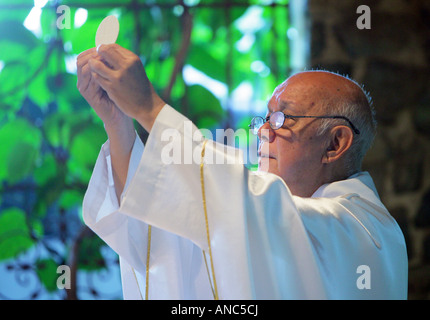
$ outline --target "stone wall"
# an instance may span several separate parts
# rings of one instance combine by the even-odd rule
[[[403,230],[407,244],[409,260],[409,299],[430,299],[430,293],[430,45],[430,0],[309,0],[308,14],[311,25],[311,67],[333,71],[348,75],[363,85],[373,98],[378,120],[378,133],[374,145],[366,157],[363,169],[369,171],[374,179],[382,199]],[[358,30],[356,22],[360,14],[356,13],[358,5],[368,5],[371,11],[371,30]]]

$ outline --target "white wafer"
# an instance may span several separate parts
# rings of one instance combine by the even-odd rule
[[[97,49],[100,45],[105,44],[112,44],[116,42],[119,32],[119,22],[118,20],[115,16],[111,15],[103,19],[99,26],[98,27],[95,38],[95,42]]]

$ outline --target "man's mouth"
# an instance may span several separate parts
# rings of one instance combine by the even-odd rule
[[[258,153],[258,157],[262,159],[276,159],[275,155],[271,151],[268,144],[266,143],[261,143],[259,144]]]
[[[277,159],[272,155],[259,152],[258,153],[258,157],[262,158]]]

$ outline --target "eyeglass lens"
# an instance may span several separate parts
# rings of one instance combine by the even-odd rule
[[[252,130],[253,134],[257,135],[259,130],[264,123],[264,119],[263,118],[258,116],[259,117],[255,117],[252,119],[251,126],[250,126]]]
[[[279,112],[275,112],[270,115],[269,122],[272,128],[273,129],[277,129],[281,128],[284,122],[285,116],[283,113],[278,111]]]

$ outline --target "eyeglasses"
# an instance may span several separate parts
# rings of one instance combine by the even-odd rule
[[[258,116],[254,117],[251,121],[249,127],[252,131],[253,134],[257,135],[259,130],[264,124],[265,122],[269,121],[270,126],[274,131],[280,128],[284,125],[285,119],[292,119],[305,118],[328,119],[342,119],[347,121],[354,133],[358,135],[360,132],[347,117],[337,115],[335,116],[294,116],[286,114],[280,111],[276,111],[278,112],[274,112],[265,118]]]

